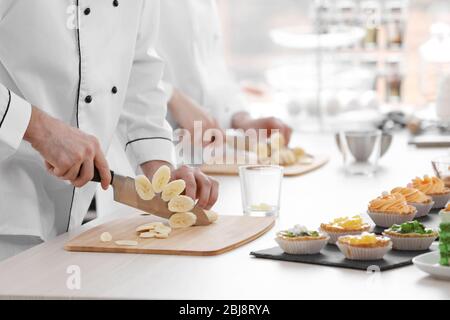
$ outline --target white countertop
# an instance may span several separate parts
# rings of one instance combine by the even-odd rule
[[[332,136],[326,135],[301,135],[294,140],[312,152],[327,153],[332,156],[330,163],[318,171],[303,176],[283,179],[281,208],[281,216],[273,230],[255,241],[233,251],[219,256],[201,257],[98,253],[77,253],[63,251],[63,245],[69,238],[105,220],[94,221],[76,230],[0,263],[0,297],[63,298],[133,298],[156,299],[312,299],[316,298],[361,299],[408,299],[421,298],[450,299],[450,283],[433,279],[413,266],[372,274],[360,271],[288,262],[258,259],[249,256],[249,252],[275,246],[273,239],[276,230],[299,223],[316,228],[321,222],[337,216],[350,215],[364,212],[368,201],[384,191],[407,183],[413,177],[427,173],[432,174],[430,159],[447,152],[442,149],[417,150],[413,147],[408,147],[404,136],[396,136],[391,149],[381,161],[382,168],[375,177],[348,177],[342,171],[340,158]],[[238,177],[217,177],[221,183],[220,199],[215,209],[224,214],[240,214],[242,210]],[[79,266],[81,271],[81,290],[69,290],[65,284],[69,276],[66,272],[70,265]],[[133,212],[121,210],[105,219],[110,219]]]

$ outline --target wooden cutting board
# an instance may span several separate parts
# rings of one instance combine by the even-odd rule
[[[296,176],[305,174],[318,169],[323,166],[329,161],[329,157],[324,155],[318,155],[320,156],[315,156],[313,162],[309,164],[296,164],[288,166],[284,166],[284,176]],[[221,165],[215,164],[213,165],[204,165],[200,168],[205,174],[214,175],[238,175],[238,171],[239,165]]]
[[[137,215],[115,220],[95,227],[79,235],[67,243],[64,248],[68,251],[93,252],[128,253],[181,255],[202,256],[218,255],[234,249],[252,241],[259,237],[271,229],[275,222],[275,217],[222,216],[214,223],[208,226],[197,226],[184,229],[174,229],[167,239],[140,239],[135,230],[139,225],[156,221],[168,221],[152,215]],[[116,240],[134,240],[138,242],[138,246],[122,246],[114,244]],[[100,241],[100,235],[104,232],[112,233],[113,241],[106,243]]]

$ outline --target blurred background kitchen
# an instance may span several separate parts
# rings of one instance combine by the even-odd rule
[[[444,145],[449,142],[444,133],[449,132],[450,108],[450,0],[384,0],[376,1],[352,0],[219,0],[218,4],[223,25],[224,48],[229,66],[240,83],[249,101],[249,111],[255,116],[276,115],[287,121],[297,131],[332,131],[355,124],[376,126],[385,130],[407,127],[413,134],[428,133],[425,142]]]

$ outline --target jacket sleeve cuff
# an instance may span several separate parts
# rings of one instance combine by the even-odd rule
[[[0,158],[4,159],[15,153],[15,152],[19,147],[23,139],[23,137],[28,126],[31,116],[31,105],[27,102],[13,93],[9,91],[8,94],[9,95],[8,104],[0,120],[0,150],[2,150]]]
[[[140,165],[146,162],[154,160],[159,160],[168,162],[175,166],[175,149],[173,143],[170,139],[159,137],[144,137],[127,142],[126,147],[126,153],[136,173]]]

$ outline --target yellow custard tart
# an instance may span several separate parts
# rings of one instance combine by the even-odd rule
[[[397,193],[392,194],[384,192],[381,196],[373,200],[369,204],[368,209],[368,213],[371,218],[377,226],[385,227],[389,227],[395,224],[400,224],[404,222],[413,220],[418,210],[413,206],[408,204],[404,195]]]
[[[399,193],[404,196],[408,204],[416,208],[417,212],[415,216],[416,218],[421,217],[428,215],[434,204],[431,196],[428,196],[423,192],[411,186],[406,187],[400,187],[394,188],[391,192],[391,194]]]
[[[340,237],[337,242],[337,246],[347,259],[354,260],[378,260],[383,259],[386,253],[392,249],[392,241],[387,237],[382,236],[378,236],[372,233],[366,233],[366,232],[359,235],[353,235]]]
[[[355,235],[370,230],[370,225],[364,222],[363,218],[359,215],[351,217],[342,217],[336,218],[331,221],[327,223],[321,223],[320,230],[330,236],[329,243],[335,244],[337,240],[340,236],[347,235]]]
[[[431,196],[434,202],[433,208],[437,208],[441,209],[446,205],[450,198],[450,189],[446,187],[444,181],[437,177],[430,177],[426,175],[423,178],[417,177],[411,181],[411,186],[425,193],[426,195]]]

